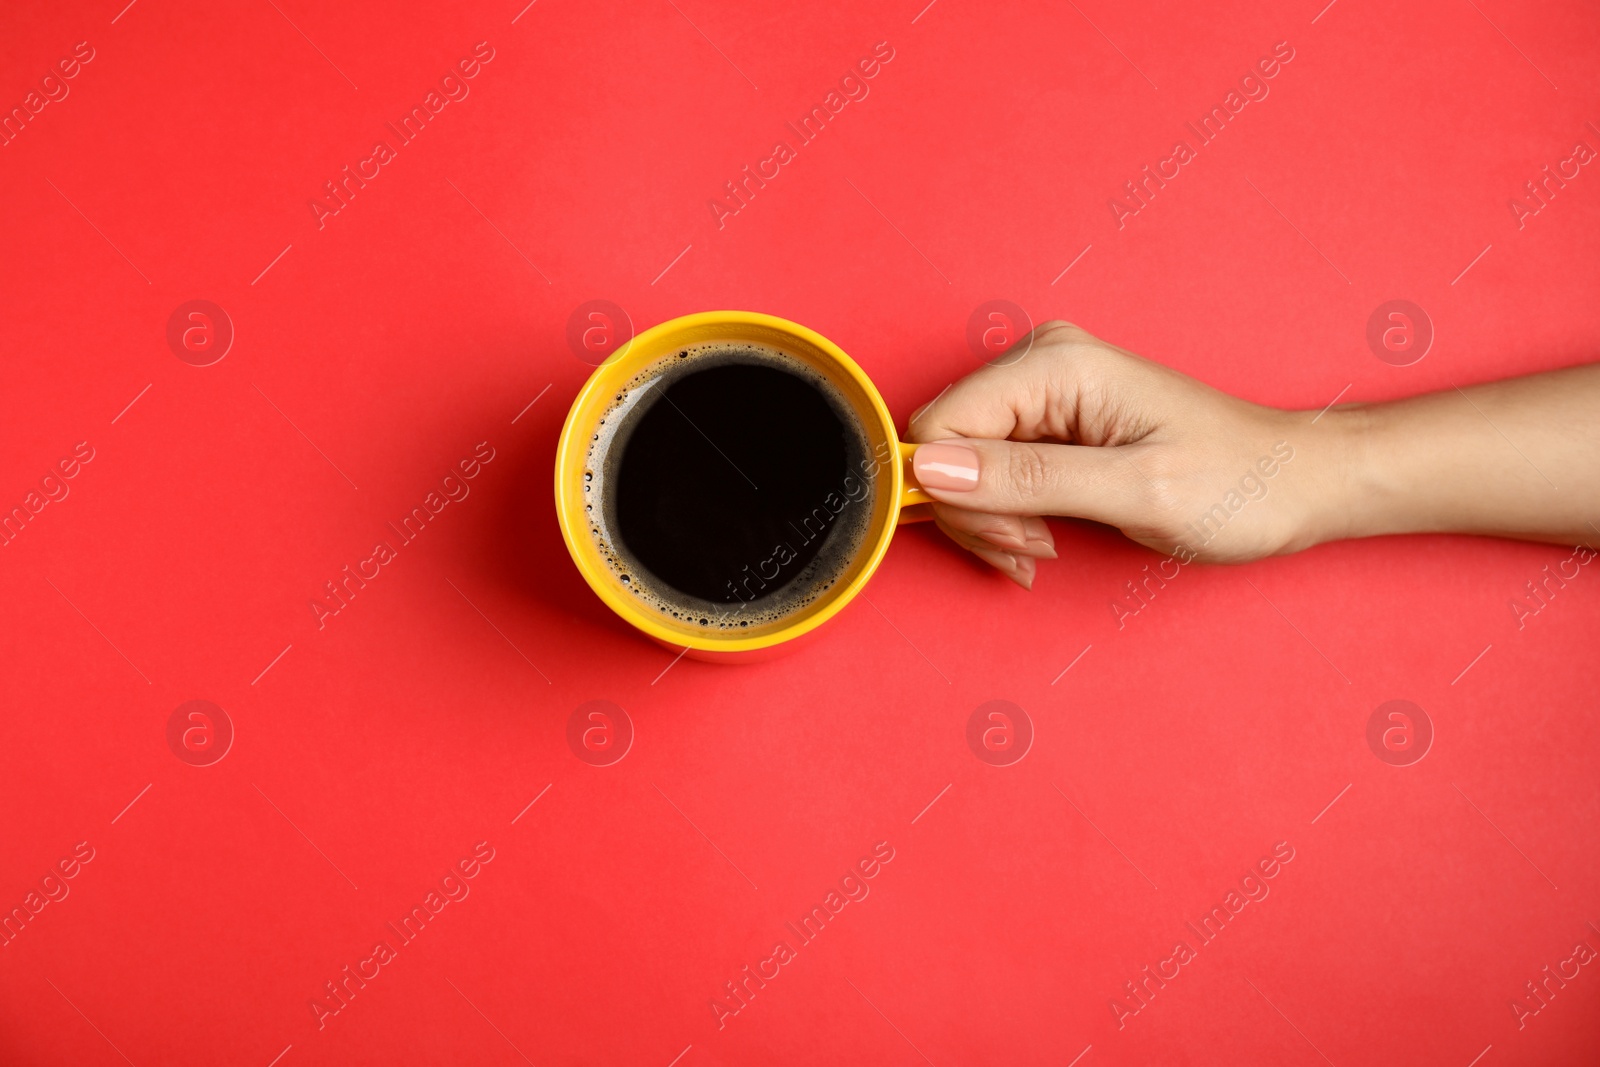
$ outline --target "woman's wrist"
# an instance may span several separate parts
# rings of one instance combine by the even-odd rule
[[[1379,517],[1388,501],[1404,494],[1394,472],[1386,468],[1384,453],[1375,440],[1380,428],[1371,407],[1362,405],[1337,410],[1284,412],[1282,435],[1292,444],[1299,467],[1291,539],[1284,551],[1296,551],[1329,541],[1366,536],[1379,532]]]

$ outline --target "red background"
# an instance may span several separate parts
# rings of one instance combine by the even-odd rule
[[[974,563],[926,527],[901,532],[867,594],[799,653],[756,667],[704,666],[637,639],[586,589],[561,546],[548,486],[556,434],[589,366],[566,345],[567,317],[588,299],[614,300],[639,328],[708,307],[765,310],[817,328],[864,364],[899,418],[977,364],[964,332],[979,303],[1009,298],[1251,399],[1315,411],[1335,399],[1380,399],[1593,359],[1600,321],[1600,175],[1588,166],[1520,230],[1507,201],[1582,140],[1600,149],[1599,11],[1577,3],[1020,4],[713,5],[705,0],[394,5],[116,0],[88,5],[8,5],[0,20],[0,102],[9,110],[83,39],[96,55],[1,153],[0,505],[14,507],[82,440],[96,456],[0,553],[2,906],[18,907],[80,840],[96,855],[0,954],[0,1062],[22,1064],[682,1063],[1441,1063],[1593,1063],[1600,1043],[1600,973],[1588,965],[1520,1029],[1510,1001],[1600,930],[1595,694],[1600,572],[1587,567],[1520,628],[1509,601],[1570,549],[1441,536],[1342,543],[1242,568],[1190,567],[1120,629],[1110,603],[1156,556],[1104,528],[1067,521],[1031,595]],[[484,440],[496,457],[421,537],[321,630],[307,603]],[[720,230],[706,203],[883,40],[895,51],[857,101]],[[1282,40],[1295,59],[1121,230],[1106,202]],[[1110,1002],[1281,840],[1296,850],[1270,887],[1120,1030]],[[470,888],[320,1029],[311,1002],[482,840],[496,851]],[[320,229],[309,203],[482,40],[495,55],[416,140]],[[882,840],[895,859],[723,1029],[709,1003]],[[1419,303],[1437,332],[1426,359],[1397,369],[1367,349],[1366,318],[1392,297]],[[965,743],[968,716],[995,698],[1024,707],[1037,736],[1020,763],[986,766]],[[1391,767],[1367,747],[1367,718],[1390,698],[1421,706],[1437,736],[1421,763]],[[167,747],[168,717],[193,698],[222,706],[237,735],[221,763],[191,767]],[[637,736],[620,763],[587,766],[565,740],[572,710],[596,698],[624,707]],[[196,368],[167,347],[167,318],[192,298],[222,306],[237,334],[224,360]]]

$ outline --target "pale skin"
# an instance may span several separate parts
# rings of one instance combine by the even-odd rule
[[[1185,561],[1239,563],[1302,550],[1330,540],[1408,533],[1461,533],[1600,547],[1600,363],[1381,403],[1352,403],[1319,412],[1283,410],[1243,401],[1058,321],[1043,324],[1007,355],[957,382],[912,416],[907,438],[922,444],[912,462],[919,481],[933,498],[936,523],[953,540],[1025,588],[1031,588],[1039,561],[1056,558],[1054,539],[1042,516],[1072,516],[1114,525],[1138,543]]]

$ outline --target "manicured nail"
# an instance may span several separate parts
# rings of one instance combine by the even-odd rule
[[[979,475],[978,453],[967,445],[947,441],[921,445],[913,455],[913,469],[920,484],[925,488],[949,491],[969,491],[977,488]]]
[[[1011,553],[995,549],[972,548],[971,550],[980,558],[1005,574],[1010,575],[1015,571],[1018,565],[1017,560]]]
[[[1028,543],[1026,538],[1007,530],[998,531],[983,531],[976,534],[979,538],[1004,550],[1015,551],[1024,549]]]
[[[977,534],[979,538],[1007,552],[1018,553],[1037,558],[1054,559],[1058,557],[1051,539],[1026,538],[1013,533],[1002,531],[985,531]]]
[[[1054,545],[1053,537],[1048,526],[1042,518],[1030,517],[1023,520],[1023,526],[1027,548],[1031,555],[1041,558],[1053,559],[1058,558]]]
[[[1025,589],[1031,589],[1036,570],[1035,560],[1025,556],[1016,556],[1010,553],[992,549],[972,548],[975,554]]]

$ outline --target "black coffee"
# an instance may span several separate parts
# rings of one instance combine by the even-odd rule
[[[592,443],[588,476],[590,526],[594,537],[623,582],[663,612],[693,624],[716,628],[747,627],[778,620],[804,606],[839,578],[861,545],[872,509],[872,468],[865,439],[839,392],[813,369],[783,353],[760,346],[724,344],[689,348],[647,370],[618,395]]]

